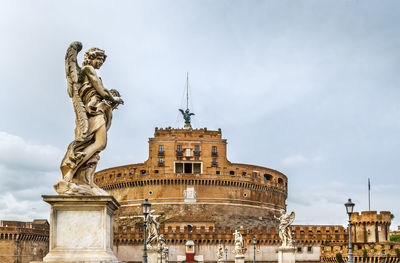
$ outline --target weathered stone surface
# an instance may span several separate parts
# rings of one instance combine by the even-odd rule
[[[296,259],[295,252],[295,247],[291,247],[285,246],[283,247],[279,247],[278,250],[278,263],[295,263]]]
[[[43,260],[45,262],[55,262],[53,263],[68,262],[113,263],[118,261],[113,252],[113,215],[115,210],[119,207],[119,203],[111,196],[67,196],[60,195],[56,196],[43,196],[44,201],[51,205],[50,222],[50,251]]]

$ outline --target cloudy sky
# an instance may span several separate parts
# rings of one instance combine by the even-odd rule
[[[144,161],[148,154],[147,139],[153,136],[154,127],[184,127],[178,108],[183,107],[186,72],[190,75],[190,107],[196,114],[193,119],[194,128],[222,129],[223,137],[228,139],[228,157],[230,161],[265,166],[284,172],[289,180],[288,209],[296,211],[296,224],[346,224],[347,217],[343,204],[351,197],[356,204],[355,211],[368,210],[367,178],[371,178],[371,210],[390,210],[395,216],[391,229],[400,224],[399,162],[400,150],[400,54],[400,1],[319,0],[289,1],[186,1],[0,1],[0,110],[2,114],[0,125],[0,219],[31,220],[35,218],[48,218],[49,208],[41,199],[41,194],[54,194],[52,184],[62,177],[58,167],[68,143],[73,139],[74,115],[71,101],[67,94],[64,67],[64,54],[70,42],[80,40],[86,49],[95,46],[106,50],[108,57],[100,73],[106,86],[120,91],[126,103],[115,112],[106,150],[101,155],[99,169]]]

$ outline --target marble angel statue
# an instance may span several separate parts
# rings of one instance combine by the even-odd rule
[[[290,226],[293,222],[295,218],[295,213],[291,211],[291,214],[286,214],[285,210],[281,209],[281,215],[278,217],[274,216],[275,218],[279,220],[279,236],[282,242],[282,247],[292,247],[294,242],[293,241],[292,235],[291,233]]]
[[[155,210],[151,210],[147,217],[147,246],[155,246],[157,243],[159,239],[159,234],[158,229],[159,231],[160,224],[157,220],[158,215],[154,215]]]
[[[96,72],[102,66],[106,59],[105,51],[98,48],[91,48],[84,55],[84,60],[81,68],[78,64],[77,59],[78,52],[83,48],[81,42],[72,42],[67,50],[65,58],[65,65],[68,88],[67,87],[68,94],[72,101],[76,119],[75,135],[74,139],[69,145],[66,153],[61,163],[60,167],[63,177],[61,181],[55,183],[54,188],[59,194],[74,195],[108,195],[106,192],[94,184],[93,179],[94,174],[99,158],[99,153],[105,149],[107,141],[107,132],[111,125],[112,116],[112,112],[118,105],[123,103],[118,90],[109,90],[104,87],[101,79]]]
[[[234,245],[234,249],[233,253],[237,255],[244,254],[245,252],[243,241],[243,239],[242,234],[238,231],[236,229],[234,233],[233,233],[235,240]]]
[[[223,258],[224,248],[222,244],[223,243],[220,243],[217,248],[217,254],[216,252],[217,256],[216,254],[217,258],[217,262],[223,261],[222,260]]]

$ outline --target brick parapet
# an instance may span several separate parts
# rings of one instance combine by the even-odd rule
[[[376,211],[362,211],[361,214],[357,212],[351,214],[350,221],[351,219],[352,224],[365,224],[363,223],[372,224],[378,223],[381,224],[389,224],[390,226],[391,220],[391,212],[387,211],[382,211],[379,213]]]
[[[198,244],[216,244],[220,243],[229,244],[233,244],[234,240],[233,233],[234,229],[227,227],[223,228],[219,227],[217,228],[193,227],[190,233],[187,227],[183,228],[179,227],[174,228],[170,227],[166,228],[160,227],[160,234],[163,234],[167,244],[183,244],[188,240],[193,240]],[[347,234],[342,226],[297,226],[295,225],[291,227],[296,244],[300,246],[315,245],[320,245],[326,243],[334,244],[345,243],[347,239]],[[263,228],[255,228],[248,230],[239,230],[242,234],[245,243],[250,245],[254,236],[257,240],[257,244],[279,246],[281,243],[279,236],[275,228],[261,227]],[[120,226],[114,236],[114,242],[118,244],[139,244],[143,242],[143,228],[139,228],[126,226]],[[308,234],[302,234],[302,231],[306,231]]]
[[[49,238],[49,227],[37,226],[36,228],[33,224],[34,228],[30,228],[32,225],[29,221],[28,223],[24,222],[12,221],[2,221],[3,224],[0,228],[0,240],[31,241],[39,241],[48,242]],[[6,223],[12,223],[11,222],[22,223],[26,223],[25,225],[17,224],[19,225],[14,225],[8,226],[10,225]]]

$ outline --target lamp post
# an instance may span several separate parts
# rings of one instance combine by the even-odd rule
[[[147,217],[150,212],[151,204],[149,203],[147,197],[144,202],[141,206],[142,206],[142,210],[144,217],[144,248],[143,259],[143,263],[147,263],[147,235],[146,237],[147,231]]]
[[[253,254],[254,252],[253,257],[253,263],[255,263],[256,259],[256,244],[257,240],[256,237],[253,237],[252,241],[253,239],[253,245],[254,251]]]
[[[159,239],[160,247],[160,263],[162,263],[163,249],[164,251],[165,238],[164,240],[163,235],[160,235]]]
[[[165,248],[165,262],[168,263],[169,261],[169,248],[167,245]]]
[[[225,246],[225,260],[227,263],[228,250],[227,246],[226,248]]]
[[[351,199],[348,199],[348,202],[344,204],[346,208],[346,211],[349,217],[349,238],[348,255],[348,263],[353,263],[353,254],[352,247],[351,230],[351,214],[353,213],[353,209],[355,204],[353,203],[352,203]]]

